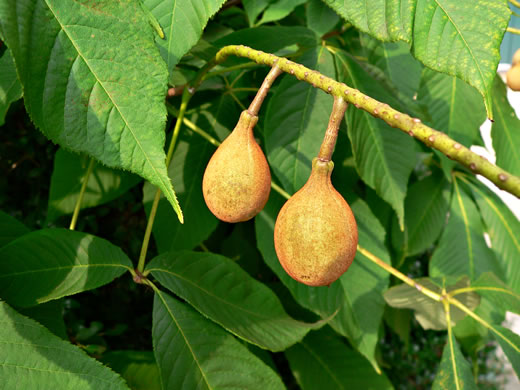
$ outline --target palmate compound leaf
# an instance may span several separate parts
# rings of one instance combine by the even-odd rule
[[[414,56],[431,69],[460,78],[476,88],[484,98],[488,116],[492,118],[492,104],[490,91],[500,58],[499,48],[511,14],[506,1],[484,0],[406,0],[402,1],[386,0],[327,0],[327,4],[341,16],[361,30],[381,40],[390,41],[404,41],[410,43]]]
[[[324,318],[335,315],[329,323],[333,329],[342,335],[347,337],[351,343],[372,365],[375,369],[380,370],[375,357],[375,349],[379,339],[378,334],[385,306],[382,293],[388,286],[389,274],[381,268],[372,263],[358,251],[353,263],[344,275],[328,287],[312,287],[296,282],[284,271],[277,258],[273,241],[274,227],[277,215],[284,201],[278,194],[272,193],[266,206],[255,220],[256,235],[258,246],[266,263],[280,279],[299,304]],[[388,263],[389,256],[384,244],[385,231],[364,201],[359,199],[350,204],[357,221],[360,245]]]
[[[61,339],[33,320],[19,314],[4,302],[0,301],[0,364],[0,386],[4,389],[44,389],[67,390],[71,389],[80,390],[119,390],[129,389],[121,378],[108,368],[89,356],[79,348]]]
[[[291,318],[285,311],[277,296],[266,286],[253,278],[232,260],[217,254],[187,251],[172,251],[154,258],[148,265],[145,272],[150,272],[162,285],[181,297],[206,316],[223,326],[227,330],[251,343],[273,351],[281,351],[302,339],[310,330],[323,326],[330,318],[314,324],[304,323]]]
[[[162,190],[182,221],[182,214],[166,171],[164,150],[166,110],[164,103],[168,73],[153,40],[153,33],[137,1],[130,0],[98,2],[65,2],[57,0],[0,0],[0,28],[13,55],[23,88],[26,107],[33,121],[49,139],[65,148],[90,155],[108,166],[129,170],[140,175]]]
[[[197,42],[200,38],[203,30],[209,20],[220,8],[224,4],[225,0],[144,0],[143,3],[157,19],[165,35],[164,39],[159,38],[155,39],[170,73],[180,60]]]
[[[132,263],[120,248],[101,238],[89,234],[63,229],[42,229],[22,236],[0,249],[0,297],[11,304],[18,306],[29,306],[92,289],[108,283],[126,271],[132,269]]]
[[[389,305],[396,308],[414,310],[415,317],[424,329],[443,330],[447,328],[447,324],[442,303],[433,300],[422,293],[418,289],[403,283],[399,285],[392,287],[384,293],[384,298]],[[479,302],[479,296],[473,292],[457,294],[456,298],[472,310],[478,306]],[[425,277],[416,279],[417,282],[425,287],[438,293],[441,293],[441,283]],[[469,279],[465,276],[455,284],[445,288],[447,292],[469,286]],[[464,318],[466,314],[457,308],[452,307],[451,312],[451,320],[453,324]]]
[[[214,323],[201,315],[188,305],[173,298],[164,292],[156,291],[154,302],[152,335],[156,360],[159,367],[163,389],[189,390],[218,389],[237,389],[280,390],[285,388],[277,374],[230,334]]]

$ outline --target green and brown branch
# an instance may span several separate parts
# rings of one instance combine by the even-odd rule
[[[388,105],[370,97],[355,89],[288,59],[240,45],[231,45],[223,48],[216,54],[215,58],[206,65],[199,73],[197,77],[191,85],[191,91],[198,87],[204,78],[205,74],[215,66],[225,61],[230,54],[250,59],[259,64],[264,64],[271,67],[275,66],[300,80],[308,83],[335,97],[342,97],[347,103],[351,103],[357,108],[362,109],[374,116],[381,119],[391,126],[400,130],[417,139],[430,147],[439,151],[448,157],[464,166],[474,173],[484,176],[500,188],[520,198],[520,177],[515,176],[490,162],[453,139],[444,133],[434,129],[422,123],[420,119],[412,117],[394,109]]]

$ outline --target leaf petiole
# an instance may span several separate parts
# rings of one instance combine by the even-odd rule
[[[94,166],[96,161],[91,157],[89,163],[85,176],[84,176],[82,185],[73,213],[72,219],[69,228],[71,230],[75,230],[75,229],[81,208],[81,206],[88,182]]]

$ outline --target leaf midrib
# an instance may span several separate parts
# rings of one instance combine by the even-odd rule
[[[303,348],[307,350],[310,355],[320,364],[333,380],[338,386],[340,388],[346,390],[346,389],[340,379],[335,376],[333,371],[330,370],[328,366],[319,355],[314,352],[303,340],[301,344]]]
[[[201,366],[193,349],[181,327],[177,321],[174,315],[171,311],[169,306],[163,297],[160,290],[155,290],[156,294],[158,295],[171,318],[176,325],[178,329],[185,341],[185,343],[189,349],[193,357],[193,358],[197,365],[205,382],[210,390],[213,389],[212,388]]]
[[[243,307],[230,302],[223,299],[218,296],[213,294],[209,291],[203,288],[199,285],[193,282],[193,281],[173,272],[166,269],[158,268],[151,268],[146,270],[152,273],[155,271],[163,272],[188,283],[192,285],[202,292],[215,299],[227,305],[238,309],[252,316],[265,320],[269,320],[273,322],[294,323],[303,328],[305,327],[302,324],[290,318],[285,319],[281,318],[276,318],[263,316],[258,313],[253,311],[249,311]]]
[[[73,264],[75,265],[47,268],[35,270],[29,270],[11,273],[4,273],[0,275],[0,279],[5,278],[10,278],[14,276],[29,274],[33,274],[62,270],[70,270],[78,268],[101,267],[120,267],[125,269],[131,271],[130,267],[120,264]]]
[[[468,251],[469,264],[470,268],[469,271],[472,278],[474,277],[475,269],[473,249],[473,245],[471,237],[471,231],[470,231],[468,219],[465,207],[460,191],[457,181],[457,177],[454,177],[454,185],[455,195],[460,208],[463,220],[466,235]]]

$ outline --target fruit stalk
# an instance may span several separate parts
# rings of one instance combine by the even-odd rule
[[[326,162],[331,160],[332,155],[335,147],[338,135],[340,125],[343,118],[348,105],[346,101],[341,97],[334,97],[333,109],[330,116],[329,121],[324,137],[318,156],[318,160],[319,159]]]
[[[257,116],[259,112],[261,106],[269,90],[273,83],[276,79],[282,72],[282,71],[279,67],[274,65],[265,78],[255,97],[251,103],[248,109],[249,114],[253,116]]]
[[[397,128],[424,143],[429,147],[437,150],[453,160],[468,168],[472,173],[484,176],[500,188],[520,198],[520,178],[491,163],[484,158],[452,139],[444,133],[436,130],[422,123],[420,119],[411,117],[394,109],[387,104],[380,102],[345,84],[325,76],[302,65],[280,57],[241,45],[230,45],[224,47],[216,54],[215,58],[202,69],[200,75],[192,85],[196,87],[205,74],[214,66],[223,62],[230,54],[251,59],[257,63],[271,66],[275,65],[285,72],[293,75],[300,80],[304,81],[336,97],[342,97],[348,102],[376,117],[380,118],[392,127]]]

